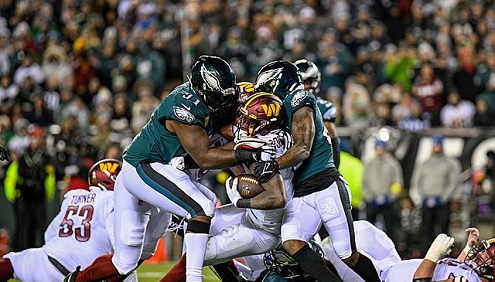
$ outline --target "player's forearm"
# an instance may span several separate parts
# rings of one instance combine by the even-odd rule
[[[250,199],[242,199],[237,202],[237,207],[251,208],[256,209],[263,209],[261,210],[280,208],[284,207],[287,201],[287,197],[285,192],[285,188],[283,180],[280,174],[277,174],[271,179],[267,182],[262,184],[264,191],[254,197]]]
[[[436,265],[436,263],[432,261],[427,259],[423,259],[423,260],[418,267],[415,272],[413,276],[413,281],[429,281],[424,279],[430,279],[430,282]],[[422,279],[424,280],[419,280]]]
[[[231,142],[224,145],[216,147],[211,147],[203,153],[193,157],[193,158],[197,165],[203,169],[220,169],[232,167],[238,165],[238,164],[235,158],[235,152],[233,149],[233,143]]]
[[[293,146],[284,154],[281,157],[277,158],[279,169],[283,169],[295,166],[309,157],[310,152],[311,148],[302,143],[301,144],[297,144]]]
[[[269,191],[265,191],[252,198],[248,199],[240,199],[237,203],[237,207],[242,208],[248,208],[264,210],[271,209],[280,208],[284,207],[286,203],[286,199],[275,194]]]

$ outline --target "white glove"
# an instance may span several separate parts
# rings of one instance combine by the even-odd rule
[[[180,156],[181,157],[175,157],[170,160],[170,165],[175,168],[179,170],[185,170],[185,164],[184,157]]]
[[[431,245],[427,252],[425,256],[425,259],[427,259],[435,263],[438,261],[441,256],[449,254],[451,250],[451,248],[454,242],[454,238],[446,235],[447,234],[440,233],[436,238]]]
[[[258,138],[252,137],[245,137],[235,142],[234,150],[242,149],[253,150],[261,148],[265,143],[264,141]]]
[[[231,179],[232,181],[232,176],[231,176],[225,181],[226,192],[229,198],[235,207],[237,207],[237,204],[238,200],[242,198],[240,194],[237,189],[238,183],[238,178],[236,177],[233,179],[232,184],[233,185],[230,185]]]

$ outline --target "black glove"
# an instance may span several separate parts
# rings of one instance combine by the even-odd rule
[[[241,164],[244,163],[250,164],[251,163],[258,160],[260,157],[261,153],[261,149],[253,150],[241,149],[237,149],[239,150],[235,150],[235,158],[237,162]]]
[[[268,161],[264,161],[256,162],[253,165],[254,174],[258,180],[262,183],[266,183],[267,182],[272,178],[279,172],[279,168],[278,163],[276,160],[272,160]]]
[[[0,161],[10,161],[9,153],[8,153],[7,149],[2,146],[0,146]]]

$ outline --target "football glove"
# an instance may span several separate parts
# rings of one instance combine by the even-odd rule
[[[250,163],[260,161],[267,161],[275,158],[276,151],[274,145],[270,144],[264,144],[257,148],[250,146],[254,143],[248,144],[244,142],[236,144],[235,151],[235,158],[238,163],[245,163],[249,165]],[[256,143],[256,144],[257,147],[260,144]]]
[[[233,177],[231,176],[229,177],[228,177],[225,183],[226,191],[227,194],[230,200],[236,208],[237,206],[237,204],[238,200],[242,198],[237,188],[238,184],[238,178],[236,177],[232,180]],[[231,183],[232,181],[232,185]]]
[[[7,149],[2,146],[0,146],[0,161],[10,161],[9,153],[8,153]]]
[[[272,178],[279,172],[279,168],[278,163],[276,160],[268,160],[270,161],[265,161],[255,162],[253,165],[253,170],[254,174],[260,183],[265,183],[269,181]]]
[[[425,259],[427,259],[435,263],[438,261],[441,256],[448,255],[454,242],[454,238],[446,235],[447,234],[440,233],[436,238],[431,245],[425,256]]]

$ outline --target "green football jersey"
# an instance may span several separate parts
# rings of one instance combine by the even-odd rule
[[[152,115],[149,121],[143,128],[140,133],[136,135],[124,154],[124,160],[135,166],[144,161],[151,162],[169,163],[172,158],[186,155],[186,151],[182,146],[176,134],[168,131],[163,124],[163,120],[173,120],[181,122],[188,125],[198,125],[204,128],[208,135],[212,136],[216,128],[213,120],[207,106],[193,90],[188,83],[184,83],[173,90],[161,103]]]
[[[332,102],[325,100],[319,97],[317,97],[317,105],[322,115],[324,121],[335,122],[335,121],[337,117],[337,110],[335,106],[334,106]]]
[[[296,169],[293,181],[294,185],[297,185],[307,178],[325,170],[331,167],[335,167],[333,160],[333,154],[331,142],[328,132],[324,126],[322,116],[316,104],[316,99],[314,95],[309,92],[302,89],[296,89],[287,95],[287,96],[284,100],[284,107],[286,111],[286,123],[290,131],[292,128],[292,115],[299,109],[304,106],[309,106],[315,110],[315,136],[313,141],[311,153],[307,159],[303,161],[301,165]]]

